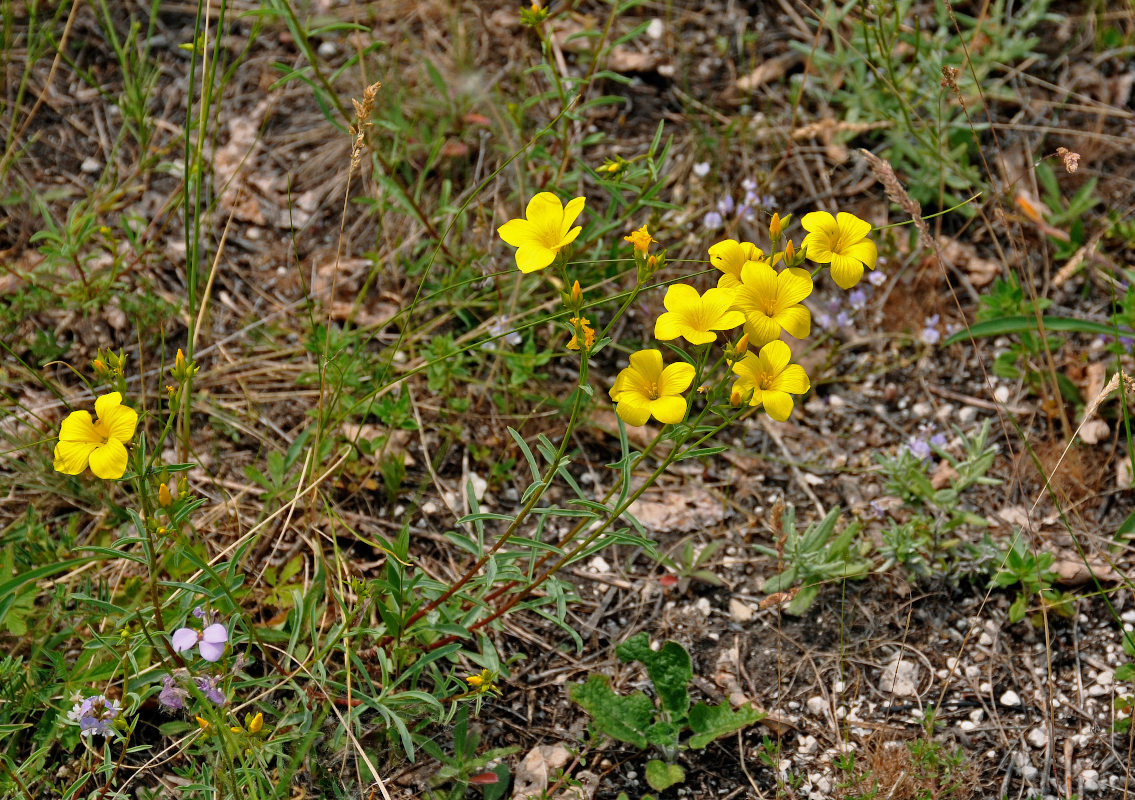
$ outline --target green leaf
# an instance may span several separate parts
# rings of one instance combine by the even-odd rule
[[[764,718],[765,714],[751,706],[743,706],[735,711],[731,709],[727,700],[716,706],[710,706],[704,703],[698,703],[691,708],[689,716],[689,727],[694,734],[689,741],[689,747],[696,749],[703,748],[715,739],[746,727]]]
[[[1115,670],[1114,679],[1121,682],[1127,682],[1135,678],[1135,665],[1129,663],[1121,665]]]
[[[967,340],[971,335],[975,338],[985,338],[1017,333],[1038,333],[1036,317],[1022,315],[1003,317],[975,323],[967,330],[963,329],[946,338],[942,343],[942,347]],[[1124,335],[1133,335],[1133,332],[1118,326],[1080,319],[1051,316],[1041,316],[1046,331],[1075,332],[1088,334],[1117,336]]]
[[[656,715],[653,702],[642,692],[636,692],[628,696],[618,696],[610,689],[608,677],[600,674],[591,674],[586,683],[570,686],[569,693],[571,700],[577,703],[592,717],[595,729],[617,740],[631,744],[643,750],[648,744],[646,733]]]
[[[690,704],[687,686],[693,676],[691,660],[685,649],[678,642],[668,641],[657,651],[650,650],[649,636],[643,631],[626,641],[615,650],[622,661],[638,660],[646,666],[648,674],[659,696],[663,708],[678,718],[685,716]]]
[[[645,775],[647,783],[656,791],[664,791],[672,786],[684,782],[685,778],[684,770],[680,766],[673,764],[667,764],[657,759],[652,759],[646,764]]]

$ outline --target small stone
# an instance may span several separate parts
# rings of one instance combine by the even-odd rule
[[[1097,792],[1100,788],[1098,771],[1094,769],[1083,769],[1080,774],[1080,779],[1082,780],[1084,790],[1088,792]]]
[[[1048,735],[1046,730],[1041,727],[1034,727],[1027,732],[1026,738],[1030,745],[1038,749],[1046,747],[1048,743]]]
[[[645,32],[648,38],[656,41],[661,39],[664,33],[664,25],[661,19],[655,18],[654,17],[648,25]]]
[[[888,692],[896,696],[917,696],[918,682],[918,663],[912,660],[899,658],[886,665],[882,671],[879,682],[879,689],[884,692]]]
[[[955,657],[947,657],[946,662],[947,668],[952,671],[957,669],[959,663],[959,659]]]
[[[979,708],[980,709],[976,709],[969,714],[969,719],[976,723],[983,721],[984,717],[984,710]]]
[[[468,479],[467,486],[471,485],[474,496],[479,502],[483,500],[488,486],[488,481],[475,473],[470,473]]]
[[[1111,688],[1107,686],[1103,686],[1098,684],[1093,684],[1086,689],[1086,691],[1089,696],[1096,697],[1103,696],[1111,693]]]
[[[978,688],[979,692],[984,695],[990,694],[992,691],[992,685],[987,681],[981,683]]]
[[[814,716],[818,716],[822,715],[827,707],[827,702],[822,696],[812,696],[806,702],[806,707],[808,712]]]
[[[846,683],[842,680],[836,680],[832,685],[832,691],[837,694],[840,694],[844,692],[846,688]]]
[[[1111,686],[1114,681],[1114,673],[1110,670],[1102,670],[1096,678],[1097,683],[1102,686]]]
[[[709,616],[711,612],[711,606],[709,600],[704,597],[697,599],[694,605],[695,609],[705,616]]]
[[[611,568],[608,562],[600,556],[595,556],[588,564],[588,570],[595,574],[605,575],[611,573]]]
[[[815,753],[818,748],[818,741],[815,736],[809,735],[805,735],[799,742],[797,746],[798,751],[804,755],[809,755]]]
[[[436,502],[432,500],[428,500],[420,507],[423,514],[430,515],[436,514],[438,512],[439,508]]]
[[[1011,392],[1010,388],[1007,386],[999,386],[994,391],[994,398],[997,403],[1004,404],[1009,400]]]
[[[1135,609],[1134,609],[1123,612],[1120,615],[1121,620],[1128,623],[1135,623]]]
[[[99,172],[101,168],[100,162],[92,157],[87,157],[82,162],[80,166],[81,171],[87,174],[93,174]]]
[[[742,623],[750,621],[754,614],[753,609],[746,603],[736,598],[731,598],[729,602],[729,609],[731,617],[737,622]]]
[[[973,731],[977,726],[973,721],[968,720],[964,720],[959,723],[959,727],[962,731],[967,732]]]
[[[1014,690],[1008,690],[1003,693],[1000,699],[1001,704],[1008,707],[1015,707],[1020,705],[1021,701],[1019,696]]]
[[[977,408],[973,406],[965,406],[958,412],[958,420],[960,424],[964,425],[974,420],[979,412]]]
[[[988,632],[982,632],[978,640],[979,645],[986,647],[990,647],[993,643],[993,639]]]
[[[318,48],[318,54],[323,58],[329,58],[334,56],[337,51],[336,45],[330,41],[323,41]]]
[[[933,411],[933,406],[927,402],[921,401],[914,404],[911,409],[912,415],[918,418],[922,418],[929,417]]]

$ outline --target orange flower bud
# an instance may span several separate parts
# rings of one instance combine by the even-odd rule
[[[785,245],[784,256],[785,262],[791,262],[794,256],[795,251],[794,244],[790,238]]]
[[[747,332],[740,339],[736,347],[736,356],[738,359],[744,356],[748,350],[749,338]]]
[[[577,305],[581,302],[582,296],[581,288],[578,279],[573,284],[571,291],[571,301],[573,305]]]
[[[782,234],[782,224],[778,213],[773,213],[769,227],[770,236],[775,240]]]
[[[743,398],[741,392],[737,389],[733,389],[730,398],[730,402],[731,406],[736,407],[740,406]]]

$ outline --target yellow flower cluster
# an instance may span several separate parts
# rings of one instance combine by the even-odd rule
[[[793,395],[803,395],[811,386],[803,367],[791,363],[791,348],[780,339],[783,333],[800,340],[811,334],[811,314],[802,302],[813,292],[813,275],[801,266],[806,259],[829,266],[834,282],[845,290],[859,282],[865,268],[874,269],[877,259],[876,245],[867,237],[872,225],[848,213],[811,212],[800,221],[807,233],[798,251],[790,239],[783,239],[787,218],[774,214],[768,227],[774,251],[768,255],[753,243],[728,239],[714,244],[708,251],[710,263],[722,273],[716,287],[701,293],[687,283],[670,285],[663,300],[665,311],[655,322],[654,337],[664,342],[680,338],[697,347],[718,341],[718,333],[742,327],[744,345],[727,347],[726,360],[736,378],[729,396],[733,405],[762,406],[772,419],[786,421],[794,407]],[[629,425],[642,425],[652,418],[671,425],[685,419],[688,404],[683,396],[698,372],[690,363],[664,364],[660,350],[647,348],[630,355],[629,366],[621,371],[609,393],[619,417]],[[586,199],[578,196],[564,206],[555,195],[544,191],[529,201],[525,219],[512,219],[498,229],[502,240],[517,247],[516,264],[523,273],[537,271],[554,263],[581,232],[581,226],[572,227],[582,210]],[[655,242],[645,225],[624,238],[633,245],[639,288],[661,266],[664,254],[650,256],[649,249]],[[570,349],[590,351],[596,335],[583,315],[578,281],[564,302],[572,312]],[[746,352],[749,344],[758,352]]]

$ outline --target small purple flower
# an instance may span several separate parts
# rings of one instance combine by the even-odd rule
[[[199,691],[209,700],[217,705],[223,705],[225,702],[225,696],[217,686],[218,680],[218,676],[201,676],[194,678],[196,684]]]
[[[198,606],[193,609],[192,615],[198,619],[204,620],[206,613],[202,607]]]
[[[163,684],[163,688],[158,697],[158,702],[168,711],[176,711],[184,709],[186,706],[185,700],[188,694],[186,690],[178,686],[174,678],[169,675],[165,675],[162,680]]]
[[[741,180],[741,187],[746,193],[750,193],[754,192],[757,186],[757,182],[754,179],[748,178]]]
[[[921,340],[924,344],[931,345],[937,344],[940,339],[940,333],[937,328],[939,321],[939,315],[935,314],[926,318],[921,335]]]
[[[873,516],[877,518],[881,518],[885,516],[887,512],[886,504],[878,499],[870,500],[870,506]]]
[[[873,270],[868,273],[867,280],[870,284],[877,287],[884,283],[887,278],[886,274],[878,270]]]
[[[836,324],[838,327],[845,328],[852,326],[852,320],[846,311],[840,311],[836,317]]]
[[[701,162],[693,165],[693,171],[696,176],[703,179],[710,171],[710,166],[709,162]]]
[[[722,217],[726,217],[732,214],[735,208],[735,204],[731,195],[728,194],[723,196],[717,205],[717,211]]]
[[[191,628],[180,628],[174,632],[171,638],[173,648],[175,652],[181,652],[191,649],[194,645],[198,645],[201,657],[210,662],[217,662],[224,653],[225,645],[228,641],[228,631],[222,623],[213,623],[199,633]]]
[[[712,231],[721,228],[723,223],[723,218],[721,214],[716,211],[710,211],[703,217],[703,224],[706,229]]]
[[[930,445],[926,440],[916,436],[911,436],[907,442],[907,447],[910,453],[920,460],[926,460],[931,457],[932,451]]]
[[[100,694],[77,701],[67,717],[80,725],[80,735],[89,737],[96,735],[106,737],[111,735],[113,731],[113,723],[121,710],[121,704],[116,700],[112,700]]]
[[[1123,346],[1129,350],[1135,345],[1135,338],[1125,336],[1121,336],[1119,339],[1119,343]]]
[[[856,289],[848,294],[848,301],[851,307],[856,310],[859,310],[865,307],[867,300],[867,293],[861,289]]]
[[[929,444],[938,449],[944,449],[948,442],[947,437],[942,433],[936,433],[930,437]]]
[[[833,321],[831,315],[824,311],[819,311],[814,314],[813,319],[818,328],[826,330],[831,328]]]
[[[754,222],[756,218],[750,203],[745,202],[737,208],[737,217],[748,222]]]

